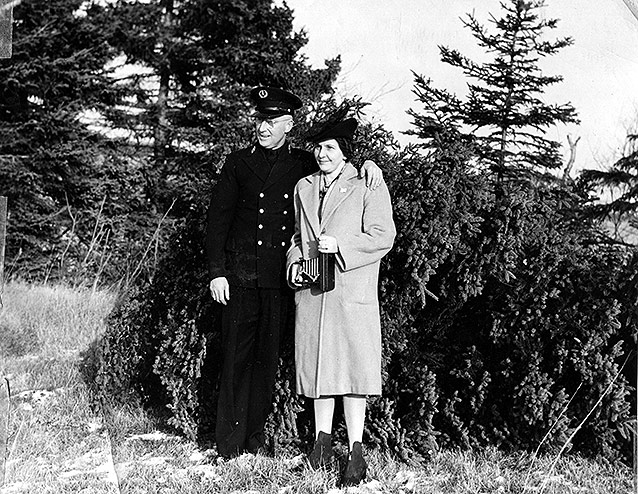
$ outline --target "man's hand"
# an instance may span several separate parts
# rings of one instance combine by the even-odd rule
[[[366,160],[359,170],[359,177],[363,178],[365,175],[366,185],[370,190],[374,190],[382,183],[383,177],[383,173],[379,167],[371,160]]]
[[[226,305],[230,297],[229,292],[229,285],[226,277],[217,277],[211,281],[209,286],[213,300],[224,305]]]
[[[299,263],[293,263],[290,267],[288,274],[289,274],[289,282],[293,287],[297,287],[301,286],[298,279],[300,267]]]

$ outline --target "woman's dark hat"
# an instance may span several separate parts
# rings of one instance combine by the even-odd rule
[[[301,99],[288,91],[274,87],[260,86],[252,89],[250,93],[250,97],[255,107],[255,114],[263,116],[268,118],[272,118],[284,115],[293,115],[295,110],[299,109],[302,105]]]
[[[357,120],[353,118],[349,118],[344,120],[334,120],[330,119],[310,130],[307,138],[309,142],[318,143],[330,139],[335,139],[339,138],[351,141],[358,124]]]

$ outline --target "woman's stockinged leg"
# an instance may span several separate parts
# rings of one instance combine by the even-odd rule
[[[343,404],[349,443],[349,451],[348,461],[342,477],[342,486],[352,486],[357,485],[366,478],[367,468],[367,463],[363,457],[362,444],[362,438],[365,420],[366,402],[366,397],[361,395],[348,395],[343,397]]]
[[[354,442],[362,442],[362,438],[364,427],[366,407],[367,400],[365,395],[347,395],[343,397],[343,405],[349,443],[349,449],[351,452]]]
[[[322,397],[314,399],[315,430],[315,440],[318,436],[320,431],[327,434],[331,434],[335,404],[335,397]]]
[[[331,434],[335,402],[334,397],[321,397],[314,400],[315,424],[315,441],[313,449],[308,456],[308,460],[310,465],[313,469],[330,467],[333,460],[333,455],[331,441]]]

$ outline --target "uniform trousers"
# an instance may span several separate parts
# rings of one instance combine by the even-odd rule
[[[264,426],[270,410],[279,357],[280,336],[287,321],[287,314],[290,301],[288,292],[278,289],[231,287],[230,298],[226,306],[222,306],[222,343],[223,361],[217,410],[216,441],[219,454],[226,457],[236,456],[246,451],[254,453],[264,445]]]

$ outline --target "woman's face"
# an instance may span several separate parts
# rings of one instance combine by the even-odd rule
[[[329,174],[337,170],[345,160],[344,154],[341,150],[339,145],[335,139],[329,139],[316,144],[313,149],[314,155],[320,169],[324,173]]]

